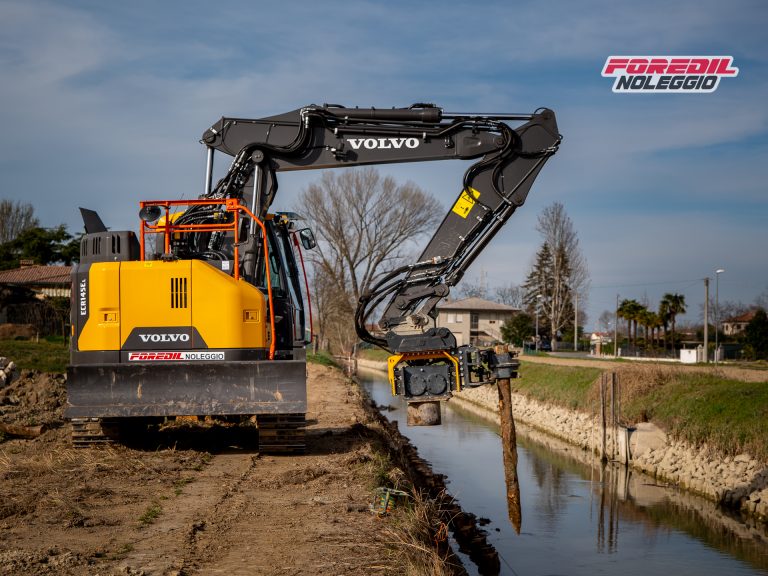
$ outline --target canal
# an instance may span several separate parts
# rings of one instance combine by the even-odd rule
[[[441,427],[406,427],[404,401],[392,397],[384,373],[364,370],[359,376],[362,385],[378,405],[390,407],[385,416],[398,422],[401,432],[408,437],[435,472],[446,475],[450,493],[459,500],[464,510],[484,519],[489,541],[500,554],[502,574],[522,576],[557,575],[665,575],[684,576],[735,575],[768,575],[768,533],[763,526],[754,526],[740,518],[723,514],[709,501],[657,483],[653,478],[613,465],[604,466],[588,454],[518,424],[518,466],[522,507],[522,531],[517,536],[508,518],[498,425],[450,402],[443,404]],[[476,573],[468,558],[464,560],[470,574]]]

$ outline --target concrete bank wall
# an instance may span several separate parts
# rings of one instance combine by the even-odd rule
[[[594,492],[599,497],[606,486],[612,486],[618,500],[631,502],[635,506],[649,508],[669,503],[674,509],[687,511],[699,521],[723,534],[732,534],[743,540],[763,540],[765,535],[765,527],[761,521],[742,522],[738,518],[719,512],[718,508],[712,505],[710,500],[686,490],[671,489],[664,483],[660,483],[647,474],[619,463],[611,462],[603,465],[596,455],[573,445],[550,434],[532,427],[518,420],[516,424],[518,440],[525,439],[528,449],[533,445],[541,446],[551,454],[557,454],[562,458],[570,459],[593,470]],[[476,403],[454,398],[451,402],[458,404],[460,409],[489,420],[495,420],[498,425],[498,413]]]
[[[618,428],[615,432],[609,427],[606,431],[606,452],[609,458],[623,462],[657,479],[682,487],[728,507],[740,510],[763,521],[768,521],[768,465],[744,454],[733,457],[719,456],[705,446],[698,448],[671,438],[653,424],[641,423],[634,429]],[[516,420],[599,456],[603,448],[602,431],[598,416],[543,404],[519,394],[513,394],[513,413]],[[495,387],[486,386],[460,392],[451,401],[467,406],[473,405],[493,413],[498,413],[498,394]]]

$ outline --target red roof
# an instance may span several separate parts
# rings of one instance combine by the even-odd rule
[[[25,285],[68,285],[72,282],[70,275],[72,270],[72,266],[47,266],[35,265],[9,270],[0,271],[0,284]]]
[[[459,310],[482,311],[517,312],[520,310],[511,306],[475,297],[470,297],[465,299],[438,304],[438,310]]]
[[[752,310],[747,312],[736,317],[731,318],[723,322],[732,323],[748,323],[755,317],[757,310]]]

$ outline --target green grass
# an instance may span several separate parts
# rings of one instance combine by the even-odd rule
[[[619,386],[621,419],[629,424],[645,421],[651,421],[675,437],[686,441],[695,446],[705,445],[730,455],[745,453],[764,461],[768,461],[768,426],[763,425],[768,419],[768,382],[758,383],[727,379],[716,373],[705,373],[655,365],[634,366],[628,362],[616,367]],[[523,359],[520,371],[521,378],[511,382],[515,391],[542,402],[590,413],[599,405],[599,379],[602,369],[528,363]]]
[[[764,424],[768,419],[768,384],[725,379],[714,374],[690,373],[678,373],[663,384],[626,403],[623,411],[626,417],[635,420],[648,419],[674,435],[696,445],[706,444],[727,454],[734,455],[745,452],[763,461],[768,461],[768,428]]]
[[[568,408],[585,411],[589,409],[589,391],[593,383],[603,370],[596,368],[560,366],[525,362],[524,358],[519,372],[521,377],[512,381],[513,390],[542,402],[549,403]]]
[[[372,348],[368,349],[361,349],[358,354],[359,358],[373,361],[377,361],[386,362],[391,354],[391,352],[378,348]]]
[[[63,373],[69,361],[69,347],[60,339],[50,341],[42,339],[38,342],[27,340],[0,340],[0,356],[4,356],[14,361],[19,369],[34,370],[45,372]]]
[[[319,351],[315,354],[311,353],[307,353],[307,360],[309,363],[320,364],[320,365],[338,367],[338,364],[334,358],[328,353],[324,351]]]
[[[189,483],[193,482],[193,478],[182,478],[174,482],[174,492],[176,496],[180,496],[183,492],[183,488]]]
[[[144,512],[139,518],[139,522],[144,525],[148,525],[154,523],[158,519],[162,512],[162,508],[158,502],[153,502]]]

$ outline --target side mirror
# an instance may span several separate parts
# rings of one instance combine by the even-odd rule
[[[316,247],[317,243],[314,236],[313,232],[308,227],[303,229],[299,230],[298,234],[302,245],[306,250],[310,250]]]

